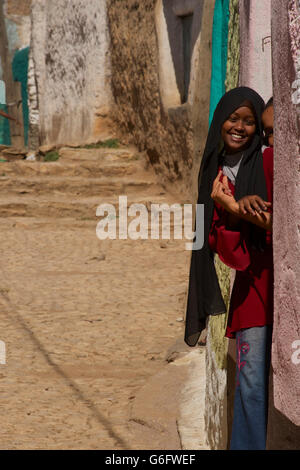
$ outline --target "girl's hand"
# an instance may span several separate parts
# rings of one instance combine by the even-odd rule
[[[254,215],[252,216],[257,216],[257,214],[261,214],[269,208],[272,204],[269,202],[265,201],[260,197],[257,195],[248,195],[250,196],[245,196],[238,201],[239,209],[240,213],[244,215],[249,214]]]
[[[212,199],[220,205],[228,212],[227,223],[229,229],[233,230],[238,228],[240,223],[240,219],[238,215],[239,207],[235,199],[232,194],[228,184],[228,179],[225,175],[221,183],[220,179],[222,172],[220,171],[218,175],[213,184],[213,189],[211,195]]]
[[[214,181],[211,196],[214,201],[218,203],[222,206],[226,208],[225,206],[235,200],[232,194],[228,184],[228,179],[225,175],[222,182],[220,180],[222,174],[221,170]]]

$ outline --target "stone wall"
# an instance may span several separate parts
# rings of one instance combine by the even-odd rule
[[[239,0],[230,0],[229,7],[228,39],[228,45],[227,66],[225,86],[226,90],[227,91],[238,86],[239,80],[239,73],[240,51],[240,36],[239,13]]]
[[[106,12],[106,0],[100,0],[96,2],[87,2],[83,0],[56,0],[49,2],[45,0],[37,0],[33,3],[32,14],[32,25],[30,67],[30,80],[31,126],[38,126],[40,143],[42,144],[83,142],[94,136],[98,135],[105,126],[105,119],[109,115],[111,102],[109,44],[109,36]],[[33,140],[36,141],[36,133],[32,130]]]
[[[176,184],[176,191],[181,189],[187,198],[195,199],[195,184],[198,174],[201,152],[205,141],[208,125],[210,62],[210,35],[205,32],[211,24],[211,12],[214,2],[203,1],[201,12],[197,13],[196,8],[198,2],[186,1],[180,5],[183,9],[181,14],[185,15],[192,11],[198,19],[198,33],[191,38],[193,48],[189,91],[187,101],[182,104],[172,52],[172,39],[174,32],[168,21],[167,7],[176,10],[179,4],[176,0],[167,2],[151,0],[138,1],[132,0],[110,0],[108,7],[111,41],[112,86],[116,107],[115,117],[120,127],[145,154],[149,162],[161,176],[165,183],[171,182],[170,191]],[[200,114],[199,102],[201,102],[202,112]]]

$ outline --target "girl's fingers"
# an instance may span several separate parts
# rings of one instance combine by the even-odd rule
[[[216,182],[215,187],[214,185],[214,190],[217,191],[219,191],[222,186],[222,183],[220,182]]]
[[[260,212],[265,211],[270,207],[272,206],[272,203],[270,202],[265,201],[261,198],[258,196],[254,196],[253,199],[253,207],[257,210],[259,211],[260,209]]]
[[[260,213],[264,210],[266,210],[266,207],[264,205],[260,205],[254,200],[252,203],[252,208],[259,213]]]
[[[242,200],[238,202],[239,204],[239,208],[243,215],[244,213],[244,216],[247,212],[244,205],[244,201]]]
[[[261,198],[259,196],[255,196],[253,199],[253,207],[259,212],[266,210],[267,210],[267,206],[265,205],[265,201]]]
[[[246,211],[253,215],[255,215],[255,212],[252,207],[249,201],[250,200],[245,200],[244,205]]]
[[[221,178],[222,171],[220,170],[218,174],[213,183],[213,188],[220,182],[220,178]]]
[[[233,196],[233,195],[230,189],[226,189],[225,187],[224,192],[225,194],[229,196]]]
[[[267,209],[272,206],[272,203],[263,200],[260,196],[256,195],[249,195],[251,196],[246,196],[242,198],[238,201],[240,213],[244,215],[249,214],[253,216],[263,216]]]
[[[225,189],[224,190],[225,194],[229,196],[232,196],[232,193],[230,189],[228,181],[228,177],[226,176],[224,176],[222,182],[224,186]]]
[[[228,177],[225,175],[223,178],[222,182],[224,185],[226,189],[230,191],[228,180]]]
[[[220,195],[223,191],[222,189],[223,187],[222,183],[219,181],[214,184],[213,190],[210,197],[215,198]]]

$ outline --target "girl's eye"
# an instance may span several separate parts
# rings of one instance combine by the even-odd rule
[[[251,126],[255,125],[255,121],[251,120],[245,120],[247,121],[243,121],[245,125],[250,126]],[[238,117],[232,116],[228,118],[229,121],[235,123],[233,122],[237,122],[239,119]]]
[[[270,131],[264,131],[265,138],[266,137],[271,137],[269,136],[273,135],[273,130],[268,130]]]

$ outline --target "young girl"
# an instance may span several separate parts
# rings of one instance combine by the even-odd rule
[[[231,449],[264,449],[266,441],[267,399],[267,386],[273,305],[273,284],[272,249],[270,231],[272,222],[267,203],[269,185],[266,180],[266,175],[261,152],[262,128],[260,119],[264,106],[263,100],[257,93],[247,87],[239,87],[225,94],[217,106],[209,133],[200,169],[201,181],[199,187],[198,204],[204,204],[205,217],[204,224],[204,245],[202,249],[192,252],[186,321],[185,341],[192,346],[197,343],[200,331],[204,328],[207,315],[223,314],[226,310],[221,294],[214,266],[213,253],[217,252],[221,260],[237,272],[231,298],[229,315],[226,337],[236,338],[237,348],[237,369],[233,427],[231,443]],[[249,203],[249,196],[254,194],[250,212],[245,209]]]

